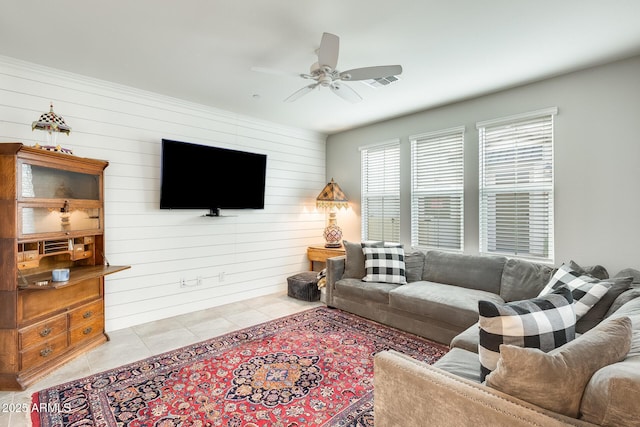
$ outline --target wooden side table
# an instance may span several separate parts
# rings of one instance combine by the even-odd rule
[[[327,258],[345,255],[345,250],[343,246],[336,248],[327,248],[323,245],[312,245],[307,248],[307,256],[309,260],[310,264],[310,271],[313,271],[314,262],[321,262],[326,263]]]

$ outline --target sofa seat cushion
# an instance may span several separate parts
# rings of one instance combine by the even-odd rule
[[[335,283],[335,295],[355,299],[362,301],[374,301],[379,303],[388,304],[389,302],[389,293],[400,286],[407,286],[387,283],[375,282],[364,282],[360,279],[341,279]]]
[[[465,329],[478,321],[478,301],[483,300],[489,300],[498,303],[504,302],[497,294],[480,290],[463,288],[446,284],[423,281],[419,281],[400,286],[389,293],[389,305],[393,308],[434,319]]]
[[[459,348],[478,354],[479,336],[479,323],[477,322],[453,338],[450,344],[450,348]]]
[[[480,383],[480,362],[477,354],[460,348],[453,348],[435,363],[434,366],[452,374],[468,379],[477,383]]]

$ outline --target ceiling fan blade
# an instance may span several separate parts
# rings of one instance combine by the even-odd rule
[[[340,73],[340,79],[347,81],[352,81],[363,80],[387,77],[402,74],[402,66],[398,65],[388,65],[386,66],[378,66],[359,68],[348,70]]]
[[[292,102],[298,99],[311,91],[319,85],[319,83],[314,83],[312,84],[304,87],[298,90],[284,100],[284,102]]]
[[[268,74],[282,76],[292,77],[296,77],[298,78],[302,76],[300,73],[296,73],[283,71],[280,70],[267,68],[263,67],[259,67],[253,66],[252,68],[251,66],[251,71]]]
[[[326,66],[330,67],[332,70],[336,68],[338,58],[339,50],[339,37],[333,34],[324,32],[322,37],[320,46],[318,50],[318,63],[321,67]]]
[[[343,84],[335,83],[335,82],[329,87],[334,93],[344,99],[352,103],[356,103],[362,101],[362,97],[354,90],[348,86]]]

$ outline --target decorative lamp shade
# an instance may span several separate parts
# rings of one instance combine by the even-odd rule
[[[321,208],[348,208],[348,200],[344,193],[339,186],[332,177],[330,182],[325,186],[316,199],[316,207]]]
[[[71,127],[67,125],[62,117],[56,114],[53,110],[53,104],[51,103],[50,107],[50,111],[41,115],[37,121],[32,122],[32,130],[38,129],[44,131],[49,135],[55,140],[55,136],[54,132],[60,133],[64,133],[69,134],[71,130]]]
[[[348,201],[346,196],[337,183],[332,179],[323,189],[316,199],[316,206],[319,208],[327,208],[331,209],[329,216],[329,224],[325,229],[323,235],[326,242],[324,247],[335,248],[342,246],[342,230],[337,226],[336,214],[335,210],[338,208],[348,208]]]

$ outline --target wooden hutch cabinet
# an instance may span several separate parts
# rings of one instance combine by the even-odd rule
[[[110,266],[104,256],[104,228],[103,171],[109,165],[106,161],[83,158],[26,146],[20,143],[0,143],[0,390],[23,389],[69,360],[108,340],[104,327],[104,276],[128,268],[128,266]],[[53,280],[53,270],[62,275]]]

